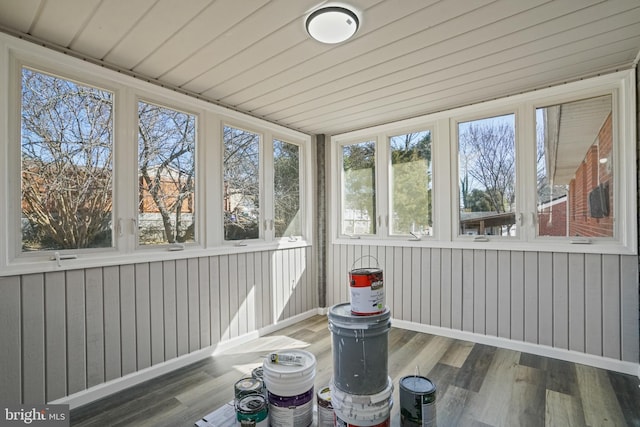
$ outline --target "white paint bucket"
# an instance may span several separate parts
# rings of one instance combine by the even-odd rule
[[[331,384],[331,393],[332,403],[335,414],[336,426],[341,427],[390,427],[390,413],[393,403],[392,397],[393,389],[393,384],[390,378],[388,378],[386,389],[379,393],[371,395],[355,395],[343,392]]]
[[[263,371],[264,381],[268,394],[270,423],[271,427],[309,427],[313,421],[314,386],[316,367],[316,358],[312,353],[302,350],[285,350],[277,353],[280,360],[267,356],[263,363]],[[295,359],[297,363],[289,364],[285,359]]]

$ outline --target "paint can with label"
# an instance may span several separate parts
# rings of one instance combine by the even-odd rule
[[[379,314],[383,312],[385,308],[385,298],[383,278],[383,270],[377,267],[362,268],[352,269],[349,273],[350,297],[351,309],[353,314],[362,316]]]
[[[246,427],[269,427],[268,406],[264,395],[255,394],[245,396],[238,401],[236,405],[236,412],[237,426]]]
[[[259,394],[263,394],[263,383],[261,380],[248,377],[246,377],[237,381],[234,385],[234,394],[236,402],[240,401],[243,397],[250,395]]]
[[[302,350],[288,350],[268,355],[263,361],[263,374],[268,396],[270,423],[271,427],[309,427],[313,421],[314,387],[316,368],[316,358],[312,353]]]
[[[328,315],[329,330],[332,334],[333,362],[333,382],[338,389],[344,392],[359,395],[370,395],[382,392],[387,385],[388,375],[388,333],[391,327],[390,316],[390,310],[386,307],[383,313],[377,315],[363,316],[353,315],[349,303],[343,303],[332,306],[329,310]]]
[[[409,375],[401,378],[399,382],[400,393],[400,405],[401,427],[436,427],[436,387],[434,383],[426,377],[417,375]]]
[[[327,386],[320,389],[317,393],[317,427],[334,427],[334,412],[333,407],[331,401],[331,393],[330,388],[331,387]]]
[[[332,401],[335,413],[335,425],[339,427],[390,427],[390,413],[393,403],[392,395],[393,391],[393,384],[390,378],[387,378],[387,384],[382,392],[371,395],[357,395],[346,393],[331,385],[331,393]]]
[[[259,367],[254,368],[251,373],[251,377],[254,379],[261,381],[263,385],[262,390],[262,394],[264,394],[266,398],[267,397],[268,397],[266,393],[266,388],[264,385],[263,367],[259,365]]]

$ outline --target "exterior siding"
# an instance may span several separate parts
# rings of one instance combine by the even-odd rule
[[[374,254],[383,272],[388,306],[394,319],[558,348],[633,363],[639,362],[637,263],[635,256],[436,248],[404,248],[346,245],[331,245],[328,259],[332,261],[328,267],[327,306],[348,301],[348,271],[361,254]],[[421,301],[419,306],[410,302]]]
[[[311,247],[206,257],[6,277],[0,277],[0,356],[3,362],[0,366],[0,401],[7,403],[40,403],[53,401],[198,350],[206,348],[311,310],[318,306]]]

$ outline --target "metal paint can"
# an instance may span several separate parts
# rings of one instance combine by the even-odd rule
[[[357,395],[369,395],[379,393],[387,387],[388,371],[388,333],[391,327],[390,316],[390,310],[386,307],[384,312],[378,315],[360,316],[352,314],[349,303],[342,303],[330,307],[328,314],[328,325],[332,334],[333,364],[333,382],[337,388],[345,392]]]
[[[262,380],[253,378],[246,377],[239,380],[235,383],[234,388],[234,394],[236,402],[239,402],[242,398],[246,396],[259,394],[263,394],[263,384]]]
[[[252,370],[251,375],[252,378],[259,380],[263,383],[262,392],[265,396],[266,398],[267,396],[266,387],[264,384],[264,379],[263,368],[264,367],[260,366]]]
[[[269,423],[267,402],[264,396],[259,394],[254,394],[245,396],[236,403],[236,413],[237,425],[243,427],[268,427]]]
[[[385,296],[383,282],[383,271],[379,268],[360,268],[349,271],[350,296],[351,310],[353,314],[362,316],[379,314],[383,312],[385,308]]]
[[[434,383],[424,376],[410,375],[401,378],[399,382],[400,394],[400,405],[401,427],[436,427],[436,387]]]
[[[320,389],[317,393],[317,427],[334,427],[334,410],[331,401],[331,393],[330,388],[331,387],[327,386]]]

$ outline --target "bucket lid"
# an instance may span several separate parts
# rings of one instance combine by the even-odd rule
[[[363,316],[353,314],[351,310],[351,303],[340,303],[329,308],[328,317],[330,321],[338,322],[344,325],[352,325],[349,327],[366,329],[370,327],[375,327],[380,324],[386,324],[390,318],[390,310],[387,306],[382,313]]]
[[[414,375],[410,375],[401,378],[399,382],[400,388],[413,393],[426,394],[430,394],[435,392],[436,388],[435,384],[430,380],[424,376]]]
[[[265,397],[262,395],[252,394],[254,395],[248,395],[239,400],[236,407],[237,411],[244,414],[254,414],[261,411],[265,409],[267,405]]]
[[[273,362],[270,356],[266,356],[263,362],[263,368],[264,382],[268,391],[279,396],[293,396],[301,394],[313,388],[315,378],[316,360],[315,356],[311,353],[307,351],[295,349],[286,349],[276,353],[282,355],[294,356],[299,358],[301,364],[292,365]]]
[[[378,268],[366,267],[368,268],[357,268],[350,271],[351,276],[352,275],[365,275],[382,273],[382,269]]]

